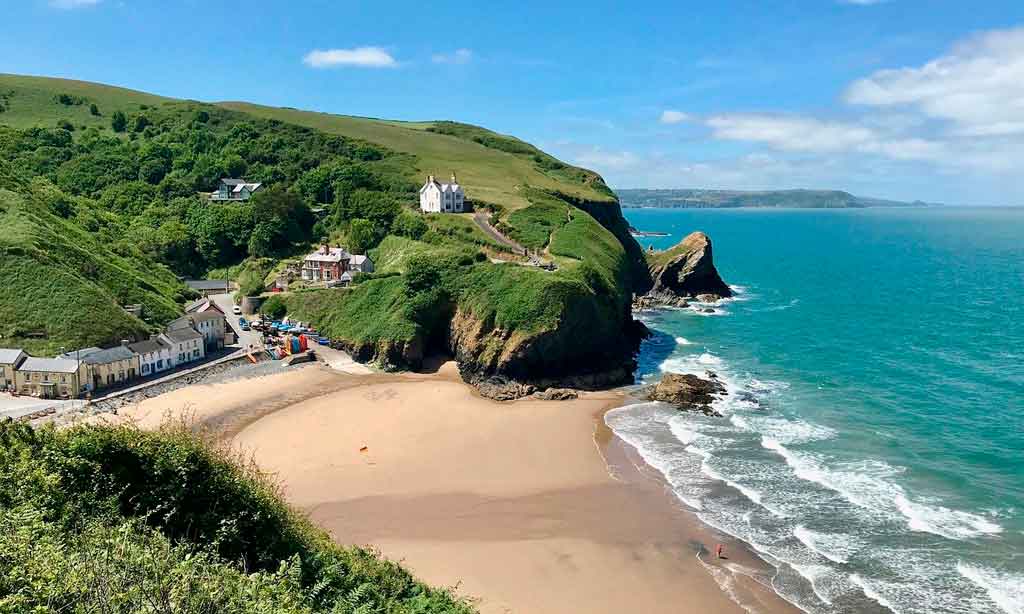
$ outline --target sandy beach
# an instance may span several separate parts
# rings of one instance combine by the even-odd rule
[[[459,593],[474,597],[484,613],[523,612],[743,612],[714,579],[728,566],[755,574],[763,565],[738,545],[727,543],[728,560],[718,561],[709,553],[721,539],[707,530],[667,494],[663,482],[603,425],[602,413],[624,402],[617,392],[589,393],[576,400],[497,403],[481,398],[459,380],[451,363],[428,375],[353,375],[314,365],[261,377],[190,386],[145,401],[104,420],[132,421],[149,428],[169,419],[184,419],[221,431],[280,481],[288,498],[344,544],[373,545],[429,583],[456,587]],[[769,590],[742,574],[725,586],[742,602],[762,612],[794,611]]]

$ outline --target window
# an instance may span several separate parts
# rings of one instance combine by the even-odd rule
[[[142,371],[143,375],[148,374],[150,369],[150,365],[148,364],[143,364],[142,367]]]

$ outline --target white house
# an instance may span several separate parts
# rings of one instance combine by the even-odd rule
[[[262,188],[262,183],[247,182],[242,179],[237,179],[225,178],[220,180],[217,190],[210,194],[210,199],[214,201],[243,201],[247,200],[256,192]]]
[[[217,308],[189,313],[170,322],[166,326],[167,331],[186,329],[190,329],[202,335],[206,349],[222,349],[225,344],[225,334],[227,329],[226,316]]]
[[[170,369],[173,365],[173,359],[170,345],[160,341],[159,336],[155,335],[149,339],[131,344],[127,347],[138,356],[141,376],[146,377]]]
[[[374,265],[368,256],[364,255],[357,255],[353,254],[350,258],[349,265],[349,271],[356,273],[370,273],[374,272]]]
[[[174,366],[180,365],[202,359],[205,355],[205,340],[203,335],[190,327],[185,328],[167,329],[158,339],[170,347]]]
[[[450,183],[439,183],[433,175],[428,176],[425,184],[420,190],[420,205],[421,211],[429,213],[452,212],[460,213],[465,211],[465,195],[463,189],[457,182],[455,174],[453,172]]]

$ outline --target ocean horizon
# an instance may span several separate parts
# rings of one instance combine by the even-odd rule
[[[1024,208],[929,207],[829,210],[743,209],[623,209],[627,220],[640,231],[663,231],[670,236],[640,238],[641,244],[663,250],[697,229],[711,236],[716,266],[737,296],[712,306],[713,313],[692,309],[648,311],[638,315],[655,333],[641,349],[637,382],[653,382],[664,372],[717,374],[730,393],[716,405],[723,419],[681,412],[661,403],[641,403],[610,412],[605,422],[666,478],[676,496],[706,524],[746,542],[776,569],[771,584],[777,593],[807,612],[1024,613],[1024,276]]]

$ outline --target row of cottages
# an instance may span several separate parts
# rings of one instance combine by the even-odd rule
[[[258,191],[262,189],[263,183],[248,182],[243,179],[224,178],[219,180],[218,189],[211,193],[210,200],[215,201],[245,201]]]
[[[39,358],[30,356],[20,349],[0,349],[0,389],[16,390],[20,394],[49,398],[74,398],[85,392],[93,392],[127,383],[139,377],[146,377],[203,359],[208,351],[223,348],[226,342],[233,342],[233,334],[229,334],[225,315],[211,302],[200,301],[190,306],[195,310],[169,323],[162,334],[153,335],[147,340],[131,343],[124,340],[121,345],[109,348],[90,347],[64,353],[55,358]]]
[[[444,212],[459,213],[467,211],[463,187],[459,185],[453,171],[450,183],[441,183],[436,180],[435,176],[429,175],[420,190],[420,208],[423,213],[440,213]]]
[[[374,273],[374,265],[368,256],[351,254],[342,247],[332,247],[325,243],[316,251],[304,257],[301,273],[302,279],[309,282],[323,283],[329,286],[346,285],[351,282],[355,273]]]

